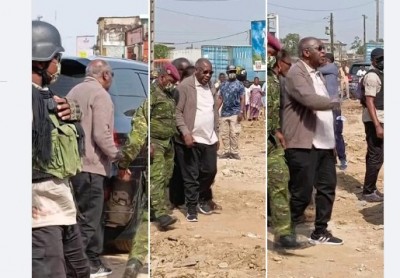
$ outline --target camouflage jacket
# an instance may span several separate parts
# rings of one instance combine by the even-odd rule
[[[280,85],[278,77],[272,70],[268,70],[267,85],[267,99],[266,99],[268,107],[267,110],[267,125],[268,135],[274,135],[276,130],[280,128],[280,111],[279,113],[280,107]]]
[[[150,94],[150,136],[152,140],[163,141],[169,142],[177,133],[176,120],[176,103],[173,97],[172,93],[166,92],[159,87],[157,82],[151,85]]]
[[[124,169],[128,168],[130,164],[138,155],[145,144],[148,134],[148,100],[146,99],[139,107],[136,111],[131,120],[132,126],[131,130],[129,134],[126,142],[122,150],[122,158],[119,160],[118,165],[119,168]]]

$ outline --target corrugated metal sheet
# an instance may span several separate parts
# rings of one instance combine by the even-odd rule
[[[214,74],[212,80],[216,80],[221,72],[225,73],[226,71],[226,67],[231,63],[230,50],[228,46],[205,45],[204,45],[202,46],[201,47],[201,54],[202,58],[204,58],[209,59],[213,66]]]

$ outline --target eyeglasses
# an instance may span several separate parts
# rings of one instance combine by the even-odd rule
[[[207,74],[213,75],[214,71],[211,70],[211,71],[206,70],[202,72],[204,75],[209,75]]]
[[[314,47],[316,46],[310,46],[306,48],[312,48],[319,51],[325,50],[325,46],[324,45],[320,45],[318,46]]]

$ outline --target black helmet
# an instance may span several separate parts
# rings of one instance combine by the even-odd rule
[[[228,65],[226,69],[226,73],[229,74],[229,72],[235,72],[236,74],[236,66],[232,65]]]
[[[61,44],[61,39],[60,34],[56,28],[52,25],[48,23],[43,21],[33,20],[32,23],[32,61],[49,61],[53,58],[56,53],[63,52],[65,51]]]
[[[237,78],[238,80],[243,82],[243,81],[247,80],[247,71],[245,70],[246,69],[240,66],[237,66],[236,68],[236,72]]]

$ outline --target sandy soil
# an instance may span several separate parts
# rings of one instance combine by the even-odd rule
[[[195,223],[187,222],[183,213],[176,209],[174,213],[179,219],[174,229],[166,232],[159,232],[152,224],[151,231],[151,253],[152,277],[158,278],[179,277],[265,277],[266,273],[265,245],[265,225],[266,221],[265,210],[265,121],[261,120],[256,122],[243,121],[240,143],[240,149],[241,160],[218,160],[218,172],[215,184],[213,186],[215,201],[222,206],[222,210],[210,215],[199,214],[199,222]]]
[[[348,159],[348,169],[344,171],[337,170],[338,181],[336,198],[334,206],[332,219],[329,226],[333,233],[344,240],[344,246],[316,246],[308,249],[292,251],[285,253],[273,248],[273,239],[272,230],[268,229],[268,278],[275,278],[295,278],[306,277],[310,278],[363,277],[369,277],[374,278],[383,277],[383,233],[383,203],[367,203],[361,200],[362,186],[365,170],[365,160],[366,146],[364,129],[361,119],[361,110],[360,105],[357,101],[347,100],[343,103],[342,112],[347,120],[344,124],[344,134]],[[313,228],[313,210],[307,210],[307,219],[311,221],[301,226],[297,230],[299,237],[308,237]],[[383,170],[382,168],[378,182],[378,187],[383,193]]]
[[[343,114],[347,119],[344,125],[344,134],[349,165],[346,171],[337,170],[338,184],[332,219],[328,226],[334,234],[344,240],[344,246],[317,246],[302,250],[284,252],[273,247],[273,236],[270,228],[266,233],[265,224],[266,217],[265,208],[265,121],[251,122],[243,122],[241,137],[241,161],[231,160],[218,160],[218,176],[214,185],[215,200],[224,209],[208,216],[199,214],[199,223],[188,223],[180,211],[175,210],[174,214],[179,220],[171,231],[160,232],[151,224],[151,249],[152,277],[158,278],[224,277],[265,277],[267,273],[269,278],[304,278],[369,277],[374,278],[383,277],[383,204],[371,204],[361,200],[361,188],[365,170],[365,158],[366,146],[363,125],[361,121],[361,109],[358,102],[346,100],[343,105]],[[126,254],[104,256],[106,262],[115,271],[109,278],[121,278],[127,258]],[[307,210],[308,222],[298,227],[298,237],[304,239],[309,235],[313,227],[314,210]],[[378,187],[383,193],[383,168],[378,183]]]

